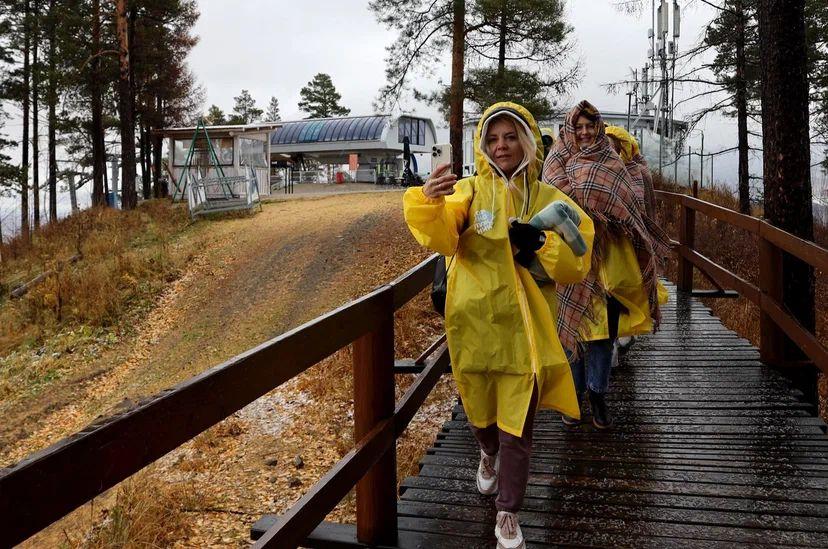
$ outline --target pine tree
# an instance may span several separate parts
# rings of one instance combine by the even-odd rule
[[[265,117],[267,121],[280,121],[281,119],[279,108],[279,103],[277,98],[271,97]]]
[[[808,62],[805,17],[805,0],[759,0],[759,38],[761,57],[761,82],[764,178],[764,209],[766,219],[774,225],[806,240],[813,240],[812,191],[810,177]],[[785,305],[806,329],[813,332],[815,325],[814,272],[811,266],[788,254],[782,254],[783,299]],[[785,356],[793,358],[800,353],[791,341]],[[808,381],[811,398],[816,395],[816,378]]]
[[[302,99],[298,105],[299,109],[309,114],[308,118],[326,118],[336,116],[346,116],[350,113],[350,109],[344,107],[339,104],[341,96],[336,90],[329,75],[322,73],[317,73],[309,84],[300,90],[300,96]]]
[[[256,103],[247,90],[243,89],[238,97],[234,97],[235,105],[231,116],[228,121],[229,124],[249,124],[260,120],[264,111],[256,107]]]
[[[225,116],[223,112],[219,107],[215,105],[211,105],[204,117],[205,124],[213,126],[219,125],[223,125],[227,123]]]
[[[480,111],[492,103],[480,103],[493,95],[482,93],[485,88],[503,90],[546,113],[551,111],[550,93],[563,91],[566,86],[578,79],[579,65],[567,66],[568,60],[574,47],[569,38],[572,29],[565,21],[565,4],[559,0],[477,0],[469,2],[465,12],[462,33],[468,65],[473,68],[465,76],[465,97]],[[370,6],[380,22],[399,32],[398,40],[387,48],[386,69],[387,83],[380,92],[377,105],[382,108],[396,105],[405,91],[412,72],[428,70],[433,60],[442,57],[452,40],[452,19],[455,5],[449,0],[428,3],[421,0],[373,0]],[[414,97],[437,103],[445,113],[450,90],[441,88],[430,94],[414,90]],[[429,17],[410,17],[411,13],[427,13]]]

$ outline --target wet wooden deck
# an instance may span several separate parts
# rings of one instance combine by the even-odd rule
[[[613,370],[610,403],[616,424],[611,431],[601,433],[588,424],[565,430],[558,415],[544,410],[536,418],[529,484],[520,522],[529,547],[630,547],[641,548],[828,547],[828,438],[825,424],[814,416],[814,408],[778,373],[760,363],[758,349],[728,329],[700,302],[678,294],[670,284],[671,300],[665,307],[660,332],[638,339],[620,367]],[[474,485],[479,451],[468,427],[462,407],[458,405],[421,462],[420,474],[403,480],[398,505],[398,548],[493,549],[494,498],[481,496]],[[354,526],[322,523],[306,542],[308,547],[359,547]],[[278,518],[268,514],[253,527],[252,536],[256,539]]]
[[[738,546],[769,546],[828,547],[828,439],[823,422],[779,374],[760,363],[757,349],[725,327],[699,301],[677,296],[672,286],[660,333],[639,339],[621,366],[613,371],[610,401],[616,424],[611,432],[597,432],[590,424],[567,432],[557,415],[544,410],[537,418],[528,490],[520,520],[529,547],[567,546],[732,548]],[[399,547],[446,547],[468,549],[494,547],[493,528],[495,513],[492,499],[477,494],[474,479],[479,453],[459,405],[422,461],[420,475],[403,480],[399,511]]]

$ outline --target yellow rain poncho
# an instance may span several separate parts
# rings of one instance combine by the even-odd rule
[[[653,328],[653,322],[639,264],[632,244],[628,238],[614,238],[606,242],[606,252],[598,274],[600,284],[608,294],[617,299],[626,310],[621,311],[618,326],[618,337],[626,337],[650,333]],[[582,320],[580,332],[582,341],[596,341],[610,338],[606,304],[606,298],[597,294],[592,301],[592,316],[594,321],[585,316]],[[657,284],[659,305],[667,302],[668,293],[659,280]]]
[[[624,163],[628,166],[632,163],[640,173],[642,186],[640,195],[644,204],[647,215],[655,220],[655,198],[652,180],[649,168],[640,153],[640,148],[636,139],[624,128],[617,126],[606,126],[606,134],[613,137],[619,142],[621,149],[620,156]]]
[[[562,283],[574,283],[584,279],[591,264],[591,249],[594,233],[593,223],[575,203],[563,193],[538,181],[543,151],[540,134],[532,114],[517,104],[498,103],[486,110],[478,125],[474,140],[476,175],[458,181],[453,195],[432,199],[425,197],[420,186],[409,188],[404,197],[405,218],[413,235],[421,244],[447,256],[454,256],[449,267],[445,322],[453,372],[469,420],[474,426],[483,428],[495,423],[505,432],[521,437],[534,385],[538,387],[538,407],[554,409],[573,417],[579,417],[579,409],[569,364],[557,336],[555,323],[556,291],[554,282],[539,286],[527,270],[513,261],[514,250],[508,237],[509,217],[517,217],[524,222],[553,201],[562,200],[575,208],[581,216],[580,230],[589,248],[588,253],[578,259],[556,233],[546,231],[546,241],[536,254],[548,277]],[[493,114],[505,113],[512,116],[518,129],[531,135],[536,148],[513,177],[511,190],[481,150],[481,136]]]
[[[621,313],[618,326],[618,337],[625,337],[650,333],[654,327],[639,265],[632,243],[627,238],[612,238],[606,244],[606,255],[599,271],[599,279],[602,287],[613,297],[617,299],[626,310]],[[606,302],[602,296],[594,296],[593,301],[593,322],[585,317],[581,326],[581,336],[583,341],[595,341],[609,338]],[[620,157],[625,164],[631,163],[638,150],[637,141],[624,128],[610,125],[605,128],[607,135],[613,136],[619,143],[621,148]],[[666,290],[659,280],[658,285],[658,299],[660,304],[666,303],[668,295]]]

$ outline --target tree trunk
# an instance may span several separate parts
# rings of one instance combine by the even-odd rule
[[[150,174],[149,150],[148,141],[148,134],[145,123],[141,123],[140,128],[140,137],[139,141],[140,145],[140,160],[142,180],[142,194],[144,199],[151,199]]]
[[[162,139],[157,136],[151,135],[152,157],[153,197],[160,198],[164,196],[161,189],[161,168],[162,146]],[[160,97],[156,95],[155,100],[155,113],[154,120],[159,126],[159,130],[163,125],[163,121],[162,102]]]
[[[505,72],[505,63],[507,39],[506,0],[501,0],[502,2],[500,18],[499,37],[498,69],[497,75],[499,79],[503,79]]]
[[[739,209],[741,213],[750,215],[750,199],[748,153],[747,106],[747,90],[745,76],[746,59],[745,54],[745,30],[746,24],[745,9],[742,0],[735,0],[734,6],[737,16],[736,41],[736,97],[738,136],[738,181]]]
[[[128,29],[126,6],[126,0],[116,0],[116,27],[119,49],[119,68],[118,107],[120,120],[122,177],[121,185],[122,193],[122,208],[127,210],[136,208],[137,203],[137,196],[135,186],[135,132],[133,116],[133,94],[130,79],[130,67]]]
[[[29,190],[28,180],[29,162],[29,142],[30,80],[31,69],[29,60],[30,40],[30,0],[25,0],[24,7],[24,51],[23,80],[23,125],[21,175],[21,236],[27,243],[30,237],[28,196]]]
[[[459,178],[463,177],[463,119],[464,77],[465,13],[465,0],[453,0],[453,12],[452,65],[452,71],[450,97],[450,111],[449,120],[450,142],[452,146],[452,170]]]
[[[93,11],[92,48],[92,57],[90,65],[90,80],[89,84],[92,115],[92,126],[91,130],[93,161],[93,183],[92,202],[93,206],[106,206],[106,198],[104,193],[105,157],[103,118],[101,75],[101,49],[100,34],[101,30],[100,13],[100,0],[92,0]]]
[[[38,55],[40,36],[39,21],[40,17],[39,2],[35,0],[34,4],[32,40],[32,129],[32,173],[33,219],[34,229],[38,230],[40,226],[40,209],[39,158],[39,91],[40,69]]]
[[[48,145],[49,165],[48,169],[49,207],[49,219],[52,223],[57,220],[57,170],[56,147],[56,123],[57,83],[55,50],[56,44],[56,25],[55,0],[49,0],[49,75],[47,100],[48,104]]]
[[[75,181],[75,175],[70,173],[67,177],[67,180],[70,196],[71,212],[74,216],[78,211],[78,207],[76,190]]]
[[[772,224],[807,240],[813,240],[812,192],[810,179],[809,108],[805,22],[805,0],[761,0],[759,4],[759,34],[761,62],[765,217]],[[811,267],[787,254],[783,254],[783,298],[786,306],[805,328],[813,331],[815,324],[814,291],[814,273]],[[815,369],[799,382],[804,382],[806,391],[812,398],[816,388]],[[784,353],[787,358],[798,359],[802,354],[790,340]]]

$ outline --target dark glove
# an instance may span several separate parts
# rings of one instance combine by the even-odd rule
[[[511,225],[508,232],[511,243],[521,251],[526,250],[531,251],[535,251],[541,248],[545,241],[545,236],[543,232],[531,225],[514,220]]]
[[[528,270],[532,262],[536,256],[536,252],[526,249],[521,249],[514,255],[514,260],[520,265]]]

